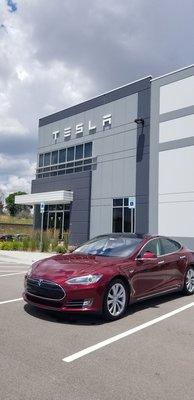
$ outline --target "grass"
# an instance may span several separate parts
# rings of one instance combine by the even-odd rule
[[[34,231],[36,230],[31,229],[30,235],[29,233],[23,238],[19,240],[15,239],[11,241],[0,241],[0,250],[12,250],[35,251],[41,251],[40,236],[40,230]],[[67,253],[69,245],[68,244],[69,235],[67,231],[64,234],[64,240],[60,242],[58,238],[59,236],[59,231],[51,232],[53,231],[48,231],[43,233],[43,239],[42,252],[50,252]]]
[[[33,223],[33,219],[31,218],[22,218],[14,217],[7,215],[0,215],[0,223],[5,224],[13,224],[24,225],[22,224],[32,225]]]

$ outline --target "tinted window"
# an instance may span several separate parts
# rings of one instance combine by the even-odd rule
[[[132,224],[131,217],[131,209],[130,209],[126,207],[124,209],[124,232],[131,232],[132,229],[131,224]]]
[[[122,198],[120,199],[113,199],[113,207],[117,207],[118,206],[122,207],[123,205],[123,199]]]
[[[57,164],[58,162],[58,151],[55,151],[51,153],[51,164]]]
[[[118,232],[118,233],[122,232],[122,208],[113,208],[113,232]]]
[[[43,165],[43,154],[40,154],[39,157],[39,167],[42,167]]]
[[[84,150],[84,155],[85,159],[87,157],[91,157],[92,155],[92,142],[88,142],[90,143],[85,143]]]
[[[177,242],[170,239],[162,238],[161,237],[162,250],[162,254],[167,254],[179,251],[181,249],[181,245]]]
[[[50,165],[50,153],[45,153],[44,156],[44,166]]]
[[[66,161],[66,149],[61,149],[59,152],[59,163],[62,163]]]
[[[76,146],[76,154],[75,158],[78,159],[82,159],[83,157],[83,145],[80,145]]]
[[[71,147],[67,149],[67,161],[73,161],[74,159],[74,147]]]
[[[133,238],[121,236],[116,236],[118,237],[112,236],[104,236],[97,238],[93,239],[75,250],[75,253],[80,253],[84,254],[100,256],[115,257],[128,257],[132,253],[142,240],[142,239],[137,238]]]
[[[141,252],[141,256],[143,257],[143,254],[146,252],[151,252],[155,254],[156,256],[160,256],[161,254],[161,245],[159,240],[157,239],[152,239],[154,240],[150,240],[143,248]]]

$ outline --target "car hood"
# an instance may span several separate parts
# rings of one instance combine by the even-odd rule
[[[118,263],[118,258],[114,257],[105,257],[88,255],[74,254],[69,254],[65,255],[59,255],[44,259],[36,263],[32,267],[31,277],[44,278],[42,279],[54,280],[58,282],[62,279],[67,279],[74,276],[90,274],[94,273],[101,272],[103,268],[111,268]]]

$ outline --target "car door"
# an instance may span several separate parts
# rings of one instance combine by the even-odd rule
[[[186,267],[187,259],[185,254],[182,250],[182,248],[181,244],[171,239],[163,237],[161,237],[161,246],[162,258],[163,256],[165,266],[164,267],[166,272],[167,278],[167,280],[166,285],[168,289],[181,287],[182,285],[183,278]]]
[[[159,238],[155,238],[150,240],[146,243],[140,251],[136,260],[135,271],[136,271],[134,279],[134,296],[137,299],[143,298],[164,291],[165,286],[167,277],[166,276],[166,272],[164,266],[164,261],[161,255],[161,244]],[[154,253],[157,257],[150,259],[144,259],[142,255],[146,252],[150,252]]]

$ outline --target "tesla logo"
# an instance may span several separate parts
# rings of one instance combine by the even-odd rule
[[[111,128],[112,120],[112,116],[111,114],[107,114],[102,117],[102,129],[105,130],[108,128],[110,129]],[[75,135],[79,137],[80,135],[82,136],[84,132],[84,124],[82,123],[78,123],[75,127]],[[70,125],[69,127],[65,127],[63,131],[63,136],[65,140],[68,139],[70,139],[72,132],[72,128]],[[88,122],[88,126],[87,129],[89,134],[94,133],[95,133],[97,128],[96,125],[93,124],[91,120]],[[56,131],[52,133],[54,143],[57,143],[57,140],[60,136],[60,131]]]
[[[43,281],[41,278],[38,282],[38,286],[40,287]]]

